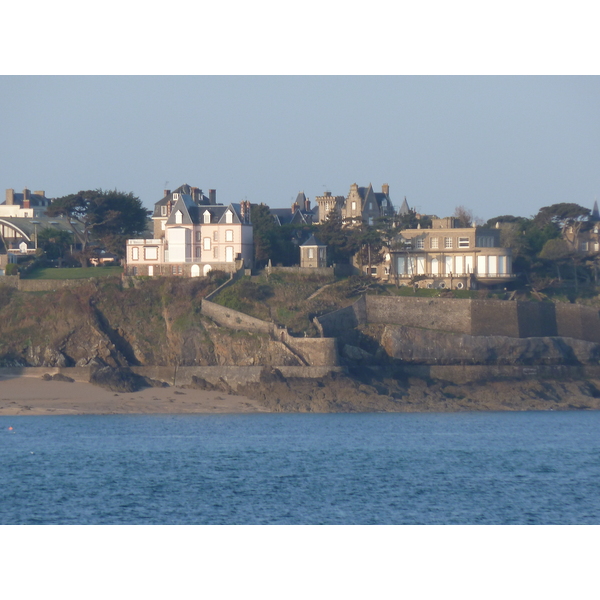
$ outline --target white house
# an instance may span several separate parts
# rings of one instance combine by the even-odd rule
[[[216,193],[212,189],[209,199],[199,190],[186,185],[173,192],[166,190],[164,198],[156,204],[154,217],[154,239],[131,239],[127,241],[125,274],[150,276],[171,275],[194,277],[207,274],[210,270],[215,269],[231,272],[243,267],[251,268],[253,258],[253,231],[250,219],[250,203],[246,200],[238,204],[216,205]]]

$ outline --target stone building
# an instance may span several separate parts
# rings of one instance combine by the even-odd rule
[[[355,183],[350,186],[348,197],[338,196],[332,196],[330,192],[326,192],[324,196],[320,196],[315,199],[319,207],[319,223],[324,222],[332,211],[337,212],[347,224],[362,221],[372,226],[377,218],[392,215],[394,211],[389,194],[389,184],[382,185],[382,192],[374,192],[371,184],[367,187],[360,187]]]
[[[300,266],[303,268],[323,268],[327,267],[327,260],[326,245],[321,242],[312,234],[309,239],[300,246]]]
[[[153,215],[155,237],[151,239],[131,239],[127,241],[125,275],[161,276],[172,275],[191,277],[206,275],[213,269],[232,272],[242,268],[251,268],[253,259],[253,232],[250,215],[250,204],[247,200],[237,204],[221,205],[216,203],[216,190],[210,190],[208,198],[197,188],[192,188],[186,184],[174,192],[165,189],[165,197],[156,203]]]
[[[500,247],[500,230],[477,227],[463,228],[456,227],[456,219],[452,217],[440,219],[433,219],[431,229],[407,229],[402,231],[396,242],[395,247],[388,252],[384,263],[376,266],[371,274],[393,281],[397,279],[400,284],[414,284],[420,287],[437,288],[467,289],[505,284],[516,278],[512,271],[512,254],[509,248]]]

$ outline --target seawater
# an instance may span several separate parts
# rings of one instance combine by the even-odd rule
[[[46,417],[0,417],[0,524],[600,524],[600,412],[521,412],[517,413],[389,414],[309,414],[52,416]]]

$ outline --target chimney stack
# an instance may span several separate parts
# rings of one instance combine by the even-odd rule
[[[6,200],[5,204],[8,205],[14,205],[14,189],[6,189]]]
[[[382,187],[382,192],[388,196],[389,196],[389,184],[383,184]]]
[[[306,212],[310,212],[311,209],[310,208],[311,204],[309,199],[307,197],[305,200],[305,207],[304,209]]]
[[[209,189],[208,191],[209,197],[209,201],[211,205],[216,205],[216,190],[214,189]]]
[[[23,191],[23,208],[30,208],[30,190],[26,188]]]
[[[171,192],[171,190],[165,189],[164,192],[164,197],[167,197]]]

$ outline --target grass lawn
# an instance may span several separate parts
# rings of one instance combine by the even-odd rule
[[[37,269],[28,273],[21,278],[23,279],[84,279],[96,277],[101,277],[120,276],[123,271],[123,267],[117,266],[109,266],[111,267],[65,268],[49,268]]]

